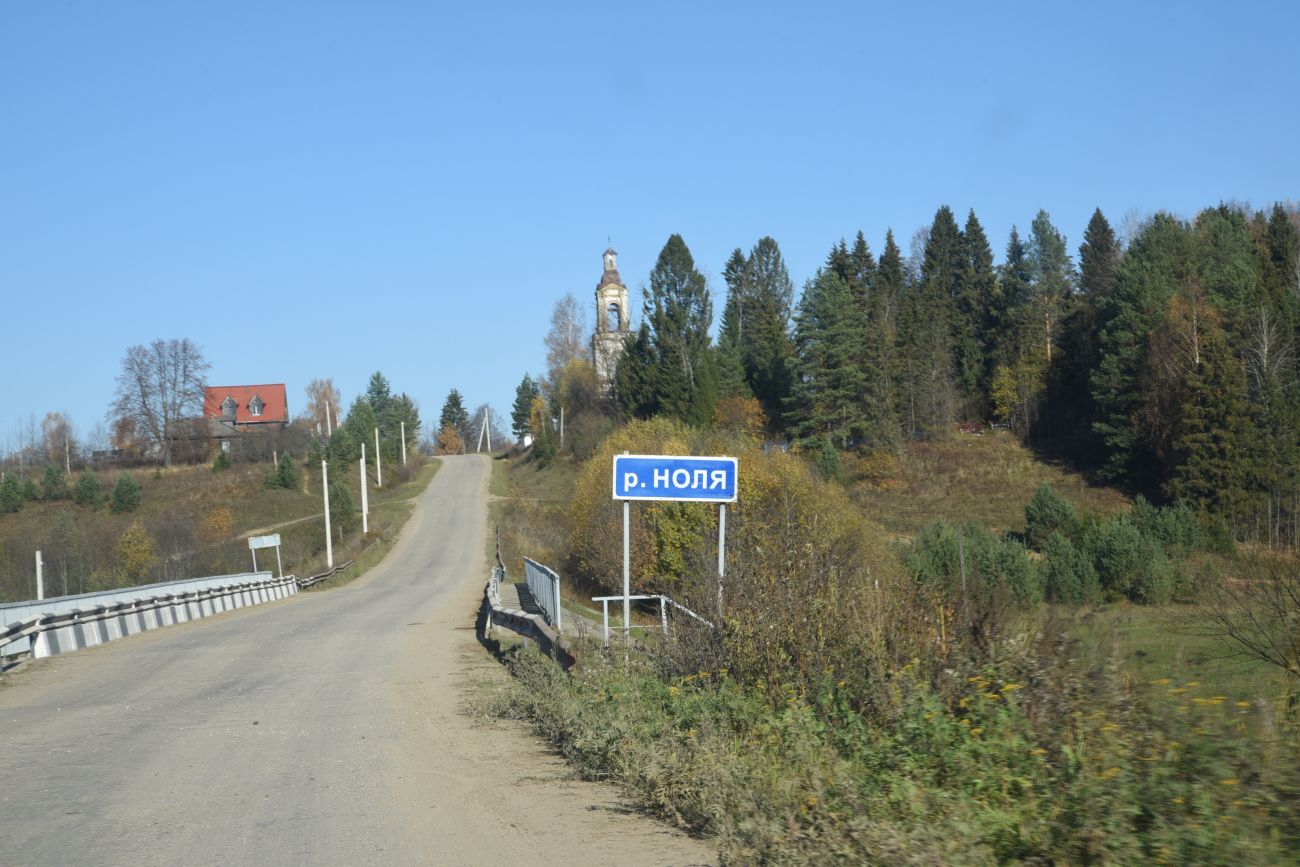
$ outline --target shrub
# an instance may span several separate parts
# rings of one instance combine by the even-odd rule
[[[814,457],[814,462],[821,476],[824,480],[837,482],[842,480],[843,474],[839,452],[834,446],[829,436],[823,436],[817,452]]]
[[[129,581],[136,582],[147,574],[157,562],[154,541],[138,518],[130,524],[114,546],[114,551],[119,570]]]
[[[1016,604],[1024,606],[1036,604],[1043,597],[1040,579],[1023,546],[1015,540],[997,537],[983,527],[974,524],[957,527],[944,523],[936,523],[927,526],[904,553],[904,564],[919,583],[938,587],[951,598],[957,598],[963,589],[962,560],[965,562],[965,591],[969,594],[987,594],[1005,591]]]
[[[129,474],[121,474],[117,479],[110,497],[110,508],[112,512],[117,513],[132,512],[139,506],[142,499],[142,491],[138,482]]]
[[[290,455],[287,453],[279,457],[277,465],[267,473],[264,479],[264,488],[282,488],[288,490],[297,490],[300,483],[299,473]]]
[[[1128,520],[1122,518],[1106,523],[1096,535],[1094,560],[1099,581],[1103,590],[1111,595],[1125,596],[1137,603],[1161,604],[1169,601],[1173,594],[1175,575],[1168,558],[1159,543],[1143,534]]]
[[[23,505],[24,499],[21,483],[13,473],[5,473],[0,481],[0,515],[19,511]]]
[[[331,519],[334,528],[340,538],[356,523],[356,509],[347,483],[339,478],[330,482],[329,487],[329,507]]]
[[[1096,570],[1090,558],[1073,544],[1070,539],[1058,532],[1052,532],[1042,549],[1043,559],[1040,565],[1044,595],[1051,601],[1077,604],[1098,601],[1101,595],[1101,589]]]
[[[40,492],[35,481],[29,478],[23,480],[21,487],[21,496],[24,501],[35,501],[40,499]]]
[[[1151,505],[1141,494],[1134,499],[1129,519],[1138,530],[1144,535],[1157,541],[1168,554],[1184,555],[1205,549],[1207,541],[1205,531],[1195,511],[1184,502],[1163,508]]]
[[[77,504],[89,506],[95,509],[100,504],[103,494],[100,482],[97,475],[93,471],[84,470],[79,476],[73,490],[73,499]]]
[[[1072,505],[1059,494],[1049,485],[1043,484],[1037,490],[1026,507],[1025,512],[1026,527],[1025,532],[1026,541],[1030,548],[1041,551],[1051,533],[1059,532],[1068,538],[1077,538],[1080,529],[1078,518]]]
[[[55,463],[47,463],[42,474],[41,487],[42,498],[46,500],[61,500],[68,498],[68,490],[63,471]]]
[[[211,466],[212,472],[220,472],[230,469],[232,465],[230,458],[227,452],[223,450],[218,452]]]

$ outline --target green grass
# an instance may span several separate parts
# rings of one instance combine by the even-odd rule
[[[1115,664],[1132,677],[1135,684],[1156,699],[1166,696],[1223,696],[1232,701],[1250,701],[1260,697],[1271,704],[1280,700],[1285,686],[1281,669],[1241,655],[1218,635],[1205,607],[1189,605],[1153,607],[1116,603],[1093,609],[1073,609],[1057,605],[1055,613],[1070,620],[1082,657],[1096,666]],[[1188,684],[1196,684],[1187,692],[1170,692],[1187,688]]]

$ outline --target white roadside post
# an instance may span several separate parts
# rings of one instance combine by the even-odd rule
[[[718,599],[719,613],[721,611],[725,570],[725,540],[726,518],[726,503],[719,503],[719,531],[718,554]]]
[[[365,450],[366,446],[363,442],[360,460],[360,478],[363,524],[363,534],[368,534],[368,489],[366,471],[366,459]]]
[[[379,428],[375,427],[375,451],[377,474],[377,487],[382,489],[382,460],[380,450]]]
[[[404,424],[404,420],[400,422],[401,438],[401,454],[403,466],[407,466],[407,456],[405,435]]]
[[[327,556],[327,569],[333,569],[332,537],[330,517],[329,497],[328,488],[328,473],[326,460],[321,460],[322,472],[322,479],[324,506],[325,529]]]
[[[36,590],[36,597],[39,601],[44,599],[43,566],[42,552],[36,549],[35,554]]]
[[[623,508],[623,528],[624,532],[623,557],[623,620],[625,637],[630,637],[630,515],[630,502],[624,499]]]
[[[325,401],[325,411],[327,430],[327,436],[332,437],[333,426],[331,419],[331,410],[329,401]]]

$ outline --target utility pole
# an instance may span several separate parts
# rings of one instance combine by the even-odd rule
[[[407,456],[405,435],[404,424],[404,420],[400,422],[401,440],[401,454],[403,466],[407,466]]]
[[[325,412],[327,428],[327,436],[332,437],[333,426],[331,420],[331,409],[328,399],[325,403]]]
[[[36,584],[36,595],[38,600],[44,600],[43,565],[42,552],[36,549],[35,556]]]
[[[322,472],[322,479],[324,506],[325,529],[327,556],[327,569],[333,569],[332,538],[328,486],[328,478],[327,461],[321,460]]]
[[[562,452],[564,448],[565,417],[565,407],[561,404],[560,411],[560,451]]]
[[[363,519],[363,534],[368,534],[368,490],[366,468],[366,443],[361,443],[362,447],[360,461],[360,477],[361,495]]]
[[[377,475],[377,487],[382,489],[382,457],[380,451],[379,428],[375,427],[375,447]]]
[[[70,475],[70,450],[69,439],[65,434],[65,475]]]

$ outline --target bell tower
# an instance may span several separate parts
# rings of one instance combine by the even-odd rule
[[[618,361],[630,332],[630,312],[628,308],[628,291],[617,270],[617,252],[610,247],[605,250],[603,256],[603,274],[596,288],[596,328],[592,340],[593,362],[599,381],[607,392],[611,387]]]

